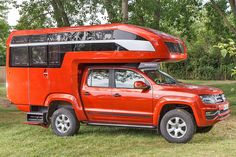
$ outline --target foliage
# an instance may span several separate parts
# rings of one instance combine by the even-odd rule
[[[7,36],[8,36],[10,27],[9,26],[7,22],[6,21],[6,15],[7,11],[8,7],[7,9],[7,4],[5,0],[0,0],[0,66],[3,65],[5,65],[5,59],[6,61],[5,53],[6,49],[5,44]]]
[[[0,18],[0,31],[1,29],[0,34],[0,66],[3,65],[5,65],[5,59],[6,61],[5,55],[6,57],[5,53],[6,54],[5,50],[6,52],[6,47],[5,45],[6,39],[9,33],[9,26],[6,22],[5,20],[1,20]]]
[[[218,48],[219,48],[222,56],[225,57],[229,54],[230,57],[235,57],[236,55],[236,44],[233,39],[230,39],[230,38],[224,43],[218,43],[218,45],[214,46]],[[233,70],[232,68],[232,75],[236,75],[236,68],[235,66]]]
[[[128,23],[152,28],[169,33],[184,39],[187,44],[189,57],[188,60],[178,63],[168,63],[163,66],[170,73],[181,79],[182,78],[191,79],[234,79],[231,75],[231,70],[235,65],[235,56],[226,55],[226,50],[217,48],[215,45],[220,46],[220,43],[225,43],[225,39],[236,40],[236,4],[231,0],[212,0],[208,1],[202,0],[129,0],[128,3]],[[20,19],[15,29],[32,29],[48,27],[59,27],[72,25],[98,24],[106,22],[111,22],[111,23],[124,21],[122,14],[122,2],[127,2],[126,0],[69,0],[65,1],[61,0],[51,0],[47,1],[37,0],[23,0],[23,4],[18,4],[16,0],[11,0],[16,7],[20,10]],[[223,53],[226,57],[219,55]],[[234,49],[229,50],[234,52]]]
[[[98,19],[98,13],[103,14],[104,10],[103,9],[97,2],[97,0],[92,1],[88,0],[66,0],[68,1],[56,0],[45,1],[39,0],[32,0],[30,1],[25,1],[24,0],[22,4],[17,4],[17,1],[14,1],[14,5],[20,10],[20,14],[21,16],[19,22],[16,27],[18,29],[32,29],[48,27],[54,27],[58,26],[58,27],[74,25],[82,25],[86,23],[91,24],[99,24],[100,22]],[[60,5],[64,8],[57,8],[58,4],[62,4]],[[63,10],[61,14],[59,10]],[[65,17],[63,18],[60,17]]]

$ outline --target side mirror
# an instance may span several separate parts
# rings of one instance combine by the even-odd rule
[[[137,89],[148,89],[151,87],[142,81],[137,81],[135,82],[134,83],[134,88]]]

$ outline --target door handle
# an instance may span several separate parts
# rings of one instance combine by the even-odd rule
[[[118,93],[117,93],[112,96],[116,97],[120,97],[122,96]]]
[[[92,95],[88,92],[85,92],[84,95],[89,96],[87,95]]]
[[[43,77],[48,77],[48,73],[47,69],[44,69],[43,75],[45,76]]]

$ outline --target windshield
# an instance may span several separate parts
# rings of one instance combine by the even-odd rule
[[[144,73],[157,84],[174,84],[178,83],[178,81],[168,74],[160,70],[143,70]]]

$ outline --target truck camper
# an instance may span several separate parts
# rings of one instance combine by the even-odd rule
[[[225,98],[223,92],[219,89],[203,86],[199,86],[184,84],[179,82],[169,75],[159,70],[158,66],[158,62],[175,62],[183,60],[187,58],[186,47],[183,41],[168,34],[151,29],[127,24],[109,24],[105,25],[55,28],[35,30],[12,31],[7,41],[7,59],[6,63],[7,85],[7,98],[21,110],[27,113],[27,124],[44,126],[46,127],[50,125],[55,134],[61,136],[68,136],[76,134],[79,130],[80,124],[112,126],[135,127],[154,129],[158,130],[167,141],[172,142],[183,143],[189,141],[193,136],[196,130],[200,132],[208,132],[216,122],[224,119],[229,116],[228,102]]]

